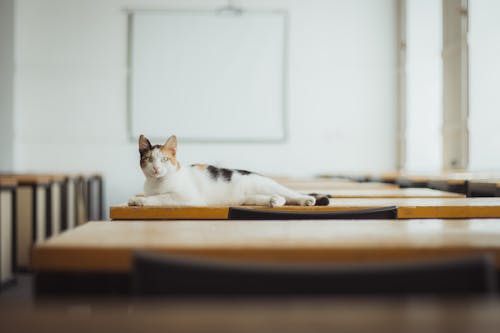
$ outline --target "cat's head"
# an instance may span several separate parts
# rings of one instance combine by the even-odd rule
[[[177,140],[175,136],[169,137],[163,145],[151,145],[150,141],[143,135],[141,135],[138,142],[140,155],[140,165],[146,177],[151,178],[159,178],[175,172],[180,168],[179,164],[176,159],[177,144]]]

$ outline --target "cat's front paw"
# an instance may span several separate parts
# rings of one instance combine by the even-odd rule
[[[145,204],[145,198],[143,197],[134,197],[136,198],[129,199],[128,202],[128,206],[144,206]]]
[[[300,206],[314,206],[316,202],[316,199],[314,197],[310,196],[306,196],[298,200]]]
[[[283,197],[278,195],[273,195],[271,198],[269,203],[270,207],[281,207],[285,205],[286,201],[287,200]]]

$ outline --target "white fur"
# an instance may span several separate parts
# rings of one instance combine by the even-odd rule
[[[271,179],[257,174],[243,175],[233,170],[231,181],[227,181],[221,176],[215,180],[206,169],[195,166],[177,168],[171,161],[165,161],[162,153],[157,148],[152,151],[153,162],[146,165],[143,169],[146,179],[144,186],[144,197],[137,197],[129,200],[128,204],[132,206],[219,206],[242,205],[265,205],[275,207],[282,206],[286,204],[294,205],[311,206],[315,204],[315,197],[304,195],[283,186]],[[157,172],[152,169],[155,165]]]

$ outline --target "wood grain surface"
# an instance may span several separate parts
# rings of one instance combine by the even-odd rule
[[[487,253],[492,253],[500,265],[500,219],[478,219],[474,220],[407,220],[401,221],[387,220],[327,221],[194,221],[145,223],[141,221],[127,222],[91,222],[63,233],[35,246],[32,253],[32,268],[37,271],[128,271],[131,267],[131,255],[134,250],[145,250],[203,257],[272,262],[362,262],[403,261]]]
[[[398,218],[404,219],[415,218],[500,218],[500,198],[373,198],[333,198],[329,206],[314,206],[310,207],[288,206],[273,208],[261,206],[247,206],[243,208],[256,209],[267,209],[293,211],[327,211],[352,210],[392,206],[398,207]],[[114,220],[153,220],[176,219],[227,219],[229,207],[131,207],[123,205],[110,207],[110,217]]]

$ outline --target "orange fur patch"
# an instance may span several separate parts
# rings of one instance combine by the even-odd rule
[[[195,167],[203,170],[206,169],[207,165],[205,164],[195,164],[192,166],[196,166]]]
[[[168,148],[164,145],[160,147],[160,151],[165,155],[167,156],[169,160],[176,168],[178,170],[180,169],[180,165],[178,161],[176,159],[176,155],[174,150]]]

